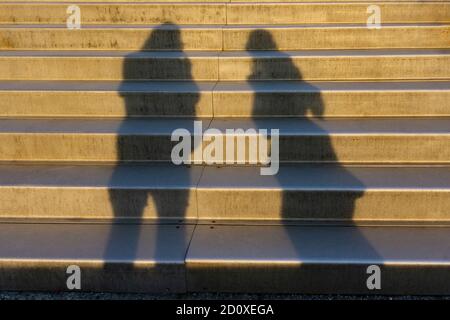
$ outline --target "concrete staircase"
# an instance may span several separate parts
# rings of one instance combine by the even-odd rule
[[[66,29],[67,7],[73,3],[1,0],[0,13],[0,290],[67,290],[68,266],[75,265],[81,268],[81,291],[173,292],[275,292],[390,294],[450,294],[450,1],[397,1],[369,2],[328,0],[319,2],[205,1],[197,3],[178,1],[156,3],[124,0],[104,2],[76,1],[81,11],[81,30]],[[172,131],[183,127],[194,135],[194,120],[202,122],[203,129],[279,129],[280,171],[274,176],[260,175],[260,165],[172,165]],[[380,6],[382,29],[367,29],[368,5]],[[380,267],[381,290],[367,288],[370,265]]]

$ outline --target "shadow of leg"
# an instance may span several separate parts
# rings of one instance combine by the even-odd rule
[[[184,226],[176,225],[184,222],[190,194],[191,175],[187,168],[167,168],[171,164],[152,164],[154,171],[144,169],[147,165],[130,163],[130,161],[141,160],[145,150],[154,150],[153,146],[146,148],[144,140],[121,134],[126,125],[127,119],[124,119],[117,138],[117,159],[119,163],[114,170],[110,182],[110,201],[115,215],[104,256],[106,271],[109,263],[126,260],[129,266],[126,271],[138,272],[136,262],[143,257],[139,250],[143,240],[153,242],[153,251],[142,254],[154,262],[150,271],[157,285],[139,286],[146,290],[150,288],[157,290],[171,290],[171,278],[173,270],[169,267],[173,260],[173,251],[187,246],[189,239]],[[126,110],[127,117],[158,117],[166,114],[152,101],[153,107],[151,112],[146,109],[148,101],[143,95],[130,94],[129,89],[140,80],[155,80],[155,63],[147,63],[138,52],[126,56],[123,67],[123,81],[120,88]],[[147,41],[143,45],[140,51],[155,50],[167,50],[183,52],[180,30],[175,24],[166,23],[153,29]],[[183,75],[183,80],[192,81],[190,61],[182,54],[173,67],[175,71]],[[189,99],[181,106],[180,115],[186,115],[185,110],[194,110],[199,98],[197,93],[190,93]],[[165,166],[167,176],[161,176],[157,166]],[[142,235],[143,230],[149,230],[153,235]],[[145,155],[144,160],[152,159],[152,154]],[[197,92],[195,82],[191,87],[193,92]],[[153,224],[153,228],[143,227],[147,224]],[[129,172],[135,175],[135,184]],[[167,144],[172,145],[169,135]],[[191,112],[190,116],[195,118],[195,114]],[[133,273],[128,276],[133,278]]]

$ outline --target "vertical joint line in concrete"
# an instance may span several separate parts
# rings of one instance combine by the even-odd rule
[[[212,120],[210,121],[214,120],[215,116],[215,105],[214,101],[215,97],[215,91],[217,86],[219,82],[220,81],[216,81],[211,90],[212,90],[211,94],[211,98],[212,114]]]
[[[225,24],[228,25],[228,8],[229,4],[227,2],[225,5]],[[232,1],[230,0],[229,0],[230,2]]]

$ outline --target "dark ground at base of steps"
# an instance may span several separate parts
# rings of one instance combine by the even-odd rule
[[[378,296],[356,295],[312,295],[290,294],[238,294],[216,293],[200,293],[178,294],[138,294],[116,293],[63,292],[59,293],[49,292],[18,292],[0,291],[0,300],[168,300],[186,299],[189,300],[450,300],[450,296]]]

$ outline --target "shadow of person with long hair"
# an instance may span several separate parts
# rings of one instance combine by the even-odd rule
[[[253,58],[251,74],[247,78],[249,86],[253,89],[254,95],[252,114],[253,121],[258,129],[279,129],[280,135],[279,154],[281,163],[294,160],[305,162],[300,165],[282,164],[275,178],[282,191],[279,216],[289,239],[299,259],[314,255],[312,251],[317,249],[317,254],[324,252],[321,246],[321,239],[314,239],[316,245],[310,242],[311,238],[305,237],[295,225],[314,222],[325,221],[329,224],[336,222],[349,226],[354,225],[355,202],[363,195],[363,183],[346,168],[340,164],[328,132],[326,126],[322,126],[325,112],[325,107],[319,88],[303,80],[302,73],[287,53],[276,51],[275,55],[283,61],[274,63],[273,59],[260,59],[265,53],[252,51],[263,47],[272,50],[277,50],[277,45],[269,31],[259,29],[252,32],[248,39],[246,50]],[[362,244],[361,248],[376,258],[376,253],[356,227],[352,238]],[[299,129],[306,133],[313,133],[312,137],[308,136],[282,140],[283,131],[287,132]],[[281,128],[270,128],[271,124],[263,118],[276,116]],[[299,279],[309,279],[308,272],[303,265],[299,271]],[[272,78],[295,80],[296,81],[257,81]],[[330,257],[317,257],[322,259],[331,258],[346,258],[337,256],[338,253],[331,253]],[[340,189],[342,185],[350,187],[347,191]],[[298,91],[302,94],[292,94],[292,90]],[[334,283],[329,283],[332,292]],[[295,282],[292,278],[292,284],[295,289]],[[298,192],[300,187],[305,192]],[[363,277],[360,284],[365,284]]]
[[[138,291],[169,291],[174,287],[180,287],[179,269],[161,266],[165,262],[172,263],[178,256],[173,252],[182,254],[183,260],[189,237],[185,224],[187,211],[192,209],[189,187],[192,181],[191,172],[186,166],[177,166],[168,164],[170,159],[160,157],[161,153],[166,154],[174,144],[169,134],[158,140],[148,136],[152,131],[165,130],[169,126],[186,124],[173,118],[177,116],[191,117],[195,120],[195,108],[199,98],[197,86],[193,81],[191,71],[191,64],[184,53],[180,30],[177,26],[171,23],[166,23],[154,28],[140,50],[126,56],[123,65],[123,80],[119,88],[125,106],[125,118],[118,129],[116,146],[118,164],[115,168],[109,183],[109,197],[114,215],[105,252],[104,259],[109,262],[124,261],[129,262],[123,275],[125,281],[129,281],[129,287]],[[188,92],[181,98],[175,98],[166,92],[173,91],[174,84],[162,81],[141,81],[161,79],[161,73],[167,72],[164,68],[168,63],[158,63],[158,59],[151,59],[163,55],[173,55],[177,57],[169,67],[172,73],[180,75],[178,79],[183,81],[174,85]],[[141,266],[136,263],[144,259],[156,261],[154,265]],[[153,283],[148,279],[140,275],[151,271]],[[167,163],[154,163],[150,166],[144,164],[156,159]],[[172,80],[171,74],[167,75],[165,80]]]

